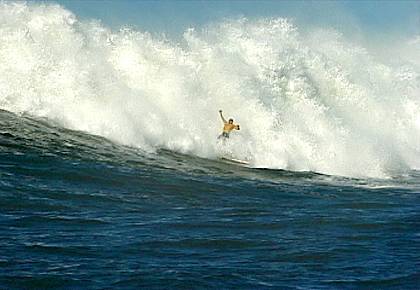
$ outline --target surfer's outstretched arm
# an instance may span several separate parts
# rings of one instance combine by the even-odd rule
[[[222,110],[219,110],[220,116],[222,120],[225,124],[228,123],[225,118],[224,118],[222,114]]]

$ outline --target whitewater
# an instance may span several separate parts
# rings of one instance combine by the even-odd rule
[[[95,20],[83,20],[59,5],[16,2],[0,2],[0,109],[42,119],[62,127],[104,137],[112,141],[151,153],[164,149],[194,156],[213,159],[220,157],[227,149],[235,158],[250,160],[252,167],[314,172],[354,177],[375,177],[384,178],[402,174],[420,168],[420,35],[389,46],[368,47],[333,29],[300,27],[291,20],[282,18],[228,19],[201,27],[187,28],[179,40],[128,27],[112,29]],[[241,130],[232,135],[227,148],[221,148],[216,141],[222,125],[218,115],[219,108],[241,125]]]

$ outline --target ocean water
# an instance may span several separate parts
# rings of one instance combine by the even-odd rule
[[[420,173],[413,171],[406,175],[387,180],[353,179],[303,172],[246,168],[232,164],[164,151],[146,155],[137,149],[117,145],[101,137],[52,126],[46,122],[2,111],[0,115],[1,133],[0,198],[0,284],[3,289],[89,288],[98,289],[113,287],[120,289],[153,288],[243,288],[247,289],[292,288],[298,287],[315,289],[372,288],[417,289],[419,280],[419,207]]]
[[[113,30],[94,20],[80,20],[71,12],[55,4],[0,2],[0,289],[152,289],[159,288],[298,289],[418,289],[420,278],[420,197],[420,37],[413,37],[385,51],[355,42],[334,30],[300,28],[288,19],[233,19],[199,28],[187,29],[179,42],[131,28]],[[224,145],[216,142],[221,126],[217,111],[221,108],[242,126]],[[249,167],[227,162],[221,156],[249,160]]]

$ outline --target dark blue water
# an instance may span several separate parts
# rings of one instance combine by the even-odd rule
[[[352,179],[315,174],[245,168],[241,166],[161,151],[154,154],[147,154],[135,149],[118,145],[99,137],[55,127],[46,122],[4,112],[0,113],[0,289],[110,289],[196,288],[261,289],[356,289],[419,289],[420,243],[419,209],[420,173],[415,171],[386,180]]]

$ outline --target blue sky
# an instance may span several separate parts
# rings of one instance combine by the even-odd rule
[[[225,1],[220,0],[206,1],[199,0],[181,1],[138,1],[116,0],[112,1],[106,0],[101,1],[79,0],[60,0],[54,2],[58,3],[72,11],[81,19],[91,18],[100,19],[105,25],[116,28],[126,25],[134,26],[153,33],[165,33],[169,35],[181,35],[185,28],[199,26],[226,18],[244,16],[249,18],[264,17],[287,17],[295,19],[298,25],[333,27],[343,32],[354,31],[375,32],[379,34],[397,34],[407,35],[420,34],[420,0],[410,1],[369,1],[365,0],[347,1],[269,1],[264,0],[260,1],[243,0]]]

